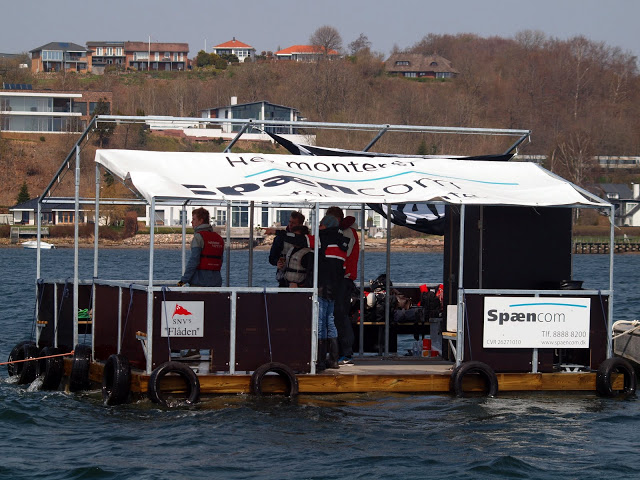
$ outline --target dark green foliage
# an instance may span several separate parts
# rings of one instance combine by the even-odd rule
[[[16,203],[19,204],[23,203],[30,200],[31,199],[26,182],[23,182],[23,183],[18,194],[16,198]]]

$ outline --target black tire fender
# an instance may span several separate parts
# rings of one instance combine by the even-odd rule
[[[27,343],[23,344],[14,360],[25,360],[31,358],[35,360],[30,361],[15,363],[16,369],[15,374],[19,377],[18,384],[29,384],[36,380],[38,368],[38,360],[35,359],[38,357],[38,350],[34,343]]]
[[[64,369],[62,357],[44,358],[45,357],[59,354],[59,349],[54,347],[44,347],[40,352],[38,363],[38,374],[42,379],[42,390],[57,390],[63,377]]]
[[[69,381],[69,391],[74,392],[88,390],[90,386],[89,377],[89,371],[91,360],[91,346],[79,344],[75,346],[72,362],[72,366]]]
[[[490,366],[480,361],[469,361],[463,363],[454,370],[451,377],[451,384],[453,393],[459,397],[464,397],[463,380],[466,375],[471,374],[477,374],[484,380],[485,386],[485,396],[493,397],[497,395],[498,389],[498,383],[496,374]]]
[[[614,397],[618,395],[632,395],[636,392],[637,384],[637,380],[634,368],[626,359],[619,357],[613,357],[603,361],[598,368],[596,376],[596,390],[599,395],[605,397]],[[613,390],[612,373],[621,373],[624,377],[624,386],[622,391]]]
[[[200,394],[200,384],[196,373],[190,367],[180,362],[170,361],[162,364],[154,370],[149,378],[148,387],[148,395],[152,402],[166,406],[170,406],[167,400],[163,395],[160,386],[161,381],[167,374],[175,374],[181,377],[184,381],[186,385],[186,398],[185,400],[187,404],[193,404],[198,401]]]
[[[18,357],[21,353],[23,346],[27,344],[34,344],[34,342],[29,340],[25,341],[22,341],[15,345],[11,351],[8,357],[7,361],[12,362],[18,359]],[[9,376],[13,376],[17,374],[18,366],[20,364],[8,363],[7,366],[7,371]]]
[[[259,396],[263,396],[262,387],[262,381],[265,375],[270,372],[274,372],[284,379],[287,384],[287,388],[285,391],[285,396],[293,397],[299,394],[299,387],[298,380],[292,369],[285,364],[276,362],[272,362],[261,365],[254,371],[251,377],[250,389],[252,394]]]
[[[103,371],[102,392],[103,399],[106,405],[118,405],[127,403],[131,387],[131,368],[128,360],[125,356],[118,354],[111,354],[105,363]]]

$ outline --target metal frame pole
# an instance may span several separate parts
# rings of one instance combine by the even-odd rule
[[[314,208],[315,213],[313,221],[313,225],[315,234],[314,247],[314,258],[313,281],[312,310],[312,324],[311,347],[311,367],[310,374],[316,374],[316,364],[318,352],[319,322],[318,318],[319,310],[318,292],[319,246],[320,241],[319,228],[319,203],[316,201]]]
[[[360,255],[359,259],[360,263],[359,267],[360,271],[359,275],[360,277],[360,308],[359,331],[359,352],[360,356],[364,356],[364,317],[365,309],[364,286],[364,275],[365,253],[365,205],[361,204],[361,217],[360,240]]]
[[[609,264],[609,291],[613,293],[614,265],[615,235],[615,206],[611,204],[610,209],[610,250],[609,255],[610,259]],[[607,339],[607,358],[611,358],[613,355],[612,333],[613,319],[613,295],[611,294],[608,300],[608,319],[607,326],[608,324]]]
[[[79,264],[79,199],[80,177],[80,149],[78,145],[76,145],[75,172],[75,182],[74,213],[75,217],[74,226],[74,265],[73,302],[73,344],[77,346],[78,340],[78,300]]]
[[[146,373],[150,374],[152,372],[153,358],[153,281],[154,259],[155,227],[155,206],[156,202],[155,197],[152,196],[150,210],[151,219],[149,257],[149,267],[147,291],[147,356]],[[133,291],[129,294],[133,295]]]
[[[460,365],[464,359],[464,344],[465,340],[464,325],[464,318],[466,306],[463,302],[463,273],[464,251],[465,221],[465,205],[462,203],[460,213],[459,254],[457,301],[457,337],[456,360],[456,366]]]
[[[253,268],[253,246],[254,216],[254,208],[255,204],[254,201],[251,201],[249,207],[249,242],[248,249],[249,247],[248,270],[248,286],[252,288]]]
[[[391,219],[392,215],[391,210],[391,205],[387,203],[386,205],[387,209],[386,228],[387,237],[386,248],[386,280],[385,311],[385,328],[384,351],[385,356],[389,356],[390,315],[390,296],[391,292],[390,289],[391,285],[390,274],[391,235]]]
[[[229,287],[230,285],[230,262],[231,240],[231,204],[230,200],[227,204],[227,208],[226,229],[226,242],[225,246],[226,256],[226,263],[225,267],[226,271],[226,286]]]

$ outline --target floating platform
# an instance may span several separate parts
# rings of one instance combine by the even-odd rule
[[[342,366],[338,369],[330,369],[314,375],[306,374],[297,375],[300,394],[377,393],[381,392],[439,394],[452,392],[451,378],[455,364],[444,361],[418,361],[385,359],[355,358],[352,365]],[[557,391],[596,392],[596,372],[576,372],[564,371],[551,373],[496,373],[499,392]],[[197,372],[201,395],[240,394],[251,394],[251,375],[204,374]],[[131,391],[134,395],[147,396],[150,376],[141,371],[132,370],[131,381]],[[286,389],[286,382],[278,375],[267,375],[263,383],[263,394],[283,394]],[[485,382],[478,376],[468,375],[463,381],[464,392],[481,392],[486,389]],[[104,373],[104,363],[92,362],[90,369],[90,381],[102,384]],[[166,389],[178,393],[184,392],[184,385],[177,377],[164,385]],[[622,374],[615,374],[612,384],[613,390],[624,390],[624,379]],[[207,368],[207,361],[186,362],[194,371]],[[69,376],[72,361],[68,358],[65,362],[65,373]]]

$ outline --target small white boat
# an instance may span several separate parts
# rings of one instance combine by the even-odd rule
[[[38,245],[36,240],[31,240],[24,242],[21,244],[23,248],[30,249],[34,249],[38,248]],[[52,244],[47,242],[41,241],[40,244],[40,248],[43,249],[55,249],[56,247]]]

